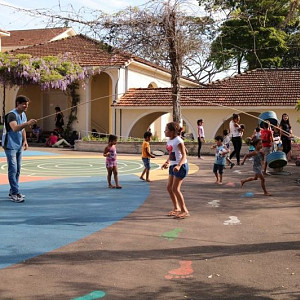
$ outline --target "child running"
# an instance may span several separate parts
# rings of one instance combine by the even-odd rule
[[[150,167],[150,158],[155,158],[155,156],[151,154],[150,148],[150,144],[149,144],[152,134],[152,133],[148,131],[144,133],[144,140],[142,146],[142,160],[144,165],[144,169],[140,177],[141,180],[145,180],[144,176],[146,173],[146,180],[147,182],[151,182],[150,177],[149,179]]]
[[[262,143],[261,139],[255,139],[253,142],[255,149],[254,151],[245,155],[243,159],[241,164],[243,165],[244,164],[246,159],[252,157],[253,157],[253,170],[255,174],[254,177],[249,177],[243,180],[241,180],[241,188],[247,182],[259,179],[261,180],[261,186],[264,192],[265,197],[266,196],[270,196],[272,195],[267,192],[265,185],[265,179],[262,172],[262,166],[264,159],[265,154],[262,150]]]
[[[216,145],[212,146],[213,149],[216,149],[214,166],[213,167],[213,171],[215,175],[216,179],[216,184],[222,184],[223,172],[224,167],[226,158],[226,156],[229,151],[225,145],[223,143],[223,137],[221,136],[217,136],[215,137]]]
[[[108,174],[107,177],[108,184],[108,188],[115,188],[120,189],[123,187],[119,185],[118,175],[117,164],[117,154],[116,150],[117,136],[113,135],[109,135],[108,142],[108,144],[104,151],[103,156],[106,157],[106,166]],[[111,180],[112,174],[112,172],[114,176],[114,180],[116,185],[112,185]]]
[[[162,165],[162,169],[166,169],[170,163],[169,170],[169,175],[167,189],[173,204],[173,210],[166,215],[176,218],[183,219],[186,217],[190,216],[189,212],[186,207],[184,198],[182,194],[180,189],[184,178],[187,176],[189,167],[187,161],[185,148],[184,143],[180,136],[181,129],[179,124],[175,122],[171,122],[166,125],[165,132],[165,136],[169,138],[167,142],[167,148],[169,155],[169,157],[166,162]]]

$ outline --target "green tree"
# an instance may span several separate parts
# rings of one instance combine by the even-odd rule
[[[205,5],[207,9],[222,11],[226,14],[226,19],[220,26],[217,37],[213,41],[211,48],[211,60],[215,62],[217,68],[223,68],[228,69],[234,64],[236,67],[239,74],[244,63],[249,70],[261,67],[276,67],[293,66],[299,64],[299,58],[294,62],[293,57],[296,57],[299,52],[299,27],[299,1],[281,0],[262,0],[258,1],[254,0],[243,1],[223,0],[203,0],[198,2]]]

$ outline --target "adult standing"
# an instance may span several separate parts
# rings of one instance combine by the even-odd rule
[[[240,116],[237,114],[233,114],[232,120],[230,121],[229,125],[230,129],[230,133],[232,137],[232,145],[233,143],[234,150],[230,155],[230,160],[235,154],[237,161],[237,165],[240,165],[240,153],[242,145],[242,137],[244,129],[243,130],[244,127],[239,124],[240,120]]]
[[[64,120],[64,116],[60,108],[60,107],[56,106],[58,107],[55,107],[55,113],[56,111],[55,120],[55,127],[57,132],[61,134],[63,132]]]
[[[16,107],[5,116],[4,123],[4,128],[2,140],[2,145],[4,149],[7,158],[8,170],[8,176],[10,187],[9,198],[14,202],[19,203],[24,201],[24,195],[21,194],[19,190],[19,178],[21,169],[22,149],[27,150],[28,146],[26,135],[25,127],[30,126],[36,123],[36,120],[32,119],[28,121],[25,113],[27,110],[29,103],[29,99],[24,96],[18,96],[16,99]]]
[[[198,141],[198,157],[199,159],[203,159],[203,157],[201,155],[202,142],[205,142],[205,136],[203,124],[203,119],[199,119],[197,122]]]
[[[288,160],[290,160],[291,152],[290,154],[291,148],[292,129],[292,128],[289,121],[289,117],[288,114],[284,113],[282,116],[281,123],[280,121],[281,136],[283,151],[286,155]]]

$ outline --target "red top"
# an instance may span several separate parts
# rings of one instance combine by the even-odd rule
[[[263,129],[259,132],[261,132],[261,138],[263,147],[271,147],[272,145],[272,141],[271,139],[272,135],[272,131],[268,129]]]
[[[53,145],[58,141],[58,137],[55,135],[50,135],[49,140],[51,147]]]

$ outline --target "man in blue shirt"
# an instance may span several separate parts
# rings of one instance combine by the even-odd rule
[[[14,202],[19,203],[24,201],[24,195],[21,194],[19,190],[19,178],[21,169],[22,151],[22,147],[25,151],[28,147],[28,143],[27,143],[25,127],[30,126],[36,123],[36,120],[32,119],[28,121],[25,113],[27,110],[29,102],[28,98],[24,96],[18,96],[16,99],[16,108],[11,111],[5,116],[4,123],[4,127],[2,139],[2,145],[4,149],[7,158],[8,170],[8,176],[10,187],[9,198]]]

